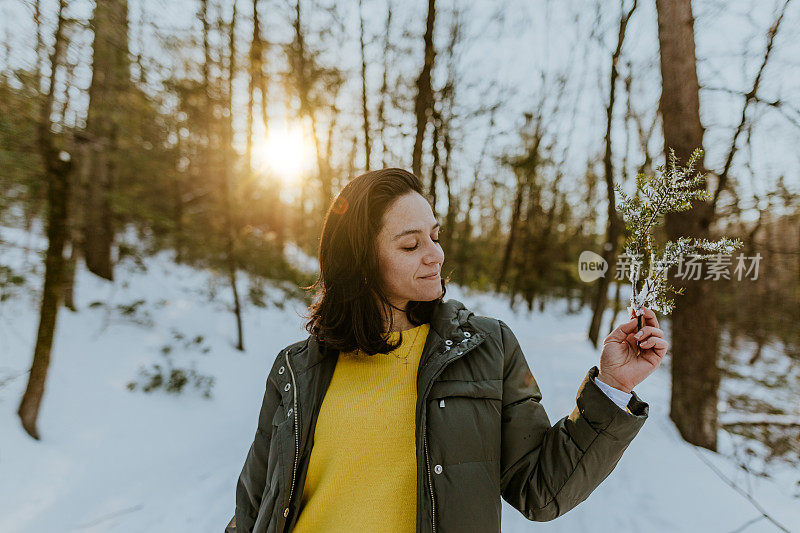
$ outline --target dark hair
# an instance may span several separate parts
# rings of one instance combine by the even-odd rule
[[[316,290],[315,301],[308,309],[310,313],[305,328],[321,346],[345,352],[358,349],[366,354],[387,353],[402,344],[402,332],[396,345],[387,344],[383,330],[382,305],[392,323],[391,305],[381,286],[376,238],[382,227],[384,214],[396,199],[413,191],[424,196],[422,183],[414,174],[399,168],[387,168],[366,173],[350,180],[331,203],[324,220],[320,240],[318,254],[320,273],[315,283],[303,289]],[[444,297],[447,279],[442,278],[442,296],[432,301],[409,301],[405,310],[409,321],[416,326],[429,322],[434,308]]]

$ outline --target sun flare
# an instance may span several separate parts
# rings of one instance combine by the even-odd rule
[[[265,170],[270,170],[281,178],[287,184],[299,181],[303,177],[313,168],[313,158],[310,139],[304,130],[303,125],[299,123],[285,123],[271,125],[268,135],[261,143],[255,155],[261,168]]]

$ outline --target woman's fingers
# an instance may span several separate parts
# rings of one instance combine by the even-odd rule
[[[642,309],[644,311],[643,315],[645,320],[645,325],[649,325],[658,328],[659,324],[654,311],[644,306]],[[635,315],[633,307],[630,307],[630,314],[633,318]]]
[[[641,343],[640,346],[643,349],[652,349],[657,355],[661,356],[665,355],[669,345],[666,340],[658,337],[652,337],[652,336]]]
[[[634,336],[636,339],[641,341],[646,339],[651,336],[659,337],[664,339],[664,331],[656,327],[650,326],[645,326],[637,333]]]
[[[658,328],[658,323],[654,312],[648,308],[643,308],[647,325],[638,330],[638,321],[631,307],[631,319],[627,322],[620,325],[607,337],[605,342],[613,341],[616,342],[624,342],[629,341],[635,348],[637,340],[639,343],[639,347],[643,349],[654,348],[659,356],[666,352],[668,345],[664,339],[665,335],[664,331]],[[659,342],[653,339],[658,339],[664,342]]]
[[[635,332],[637,328],[637,320],[634,318],[620,325],[607,336],[604,342],[608,342],[612,341],[617,342],[623,342],[627,340],[628,336]]]

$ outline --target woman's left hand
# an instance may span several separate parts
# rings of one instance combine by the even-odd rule
[[[611,386],[629,393],[637,385],[658,368],[666,354],[669,344],[665,339],[664,331],[660,329],[655,313],[651,309],[644,307],[644,313],[645,325],[637,335],[637,321],[632,307],[630,310],[631,320],[622,324],[610,333],[604,340],[599,369],[598,379]],[[637,351],[637,341],[641,341],[640,345],[641,349]]]

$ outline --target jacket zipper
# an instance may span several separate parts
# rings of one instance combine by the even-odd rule
[[[294,373],[290,364],[288,350],[285,354],[286,365],[289,370],[292,382],[293,396],[294,425],[295,441],[295,454],[293,466],[289,497],[287,504],[286,510],[284,513],[284,518],[288,518],[288,512],[292,498],[299,455],[299,432],[298,428],[299,422],[299,412],[297,406],[297,392]]]
[[[425,424],[423,428],[423,444],[426,462],[427,475],[429,492],[431,498],[432,512],[432,532],[436,533],[436,506],[430,471],[430,463],[427,442],[427,415],[425,419]],[[441,367],[428,383],[425,393],[425,403],[427,403],[427,397],[434,381],[452,362],[461,357],[479,345],[483,339],[481,339],[467,350],[460,353],[444,362]]]
[[[436,524],[435,505],[435,501],[432,488],[432,483],[430,469],[428,450],[427,443],[427,430],[426,428],[423,437],[424,449],[426,461],[427,472],[427,476],[429,491],[431,499],[432,511],[432,525],[433,533],[437,532],[436,531]]]

